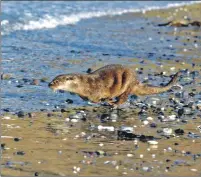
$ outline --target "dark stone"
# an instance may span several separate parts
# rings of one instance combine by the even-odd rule
[[[35,172],[34,176],[39,176],[39,173],[37,172]]]
[[[62,114],[64,112],[69,112],[67,111],[66,110],[62,108],[61,110]]]
[[[138,135],[132,133],[128,133],[124,131],[118,130],[117,135],[118,135],[117,139],[120,140],[133,140],[138,139],[143,142],[146,142],[150,140],[155,140],[156,138],[152,136]]]
[[[178,143],[174,143],[174,145],[180,145]]]
[[[50,117],[54,115],[55,114],[49,113],[47,113],[47,117]]]
[[[106,56],[111,55],[109,54],[104,53],[101,55]]]
[[[188,151],[187,150],[186,155],[190,155],[191,153],[192,152]]]
[[[14,138],[14,142],[15,141],[17,142],[21,140],[18,138]]]
[[[157,126],[157,124],[155,123],[151,123],[150,126],[152,128],[156,128]]]
[[[180,129],[176,129],[175,132],[177,135],[183,135],[184,134],[184,130]]]
[[[188,94],[190,95],[188,96],[194,97],[195,95],[196,94],[192,92]]]
[[[182,116],[184,113],[184,109],[182,108],[178,110],[178,116]]]
[[[102,114],[100,118],[101,122],[106,122],[110,119],[110,115],[108,114]]]
[[[25,155],[25,152],[23,151],[20,151],[16,152],[16,155]]]
[[[23,85],[21,84],[19,85],[15,86],[19,88],[23,87]]]
[[[65,101],[69,104],[72,104],[73,102],[73,100],[69,99],[68,99]]]
[[[189,121],[185,120],[180,121],[183,123],[187,123]]]
[[[22,111],[19,111],[17,114],[18,117],[23,118],[25,115],[26,114]]]
[[[40,109],[40,111],[45,112],[43,111],[47,111],[47,109]]]
[[[5,112],[10,112],[9,108],[6,108],[2,110]]]
[[[5,145],[7,144],[3,143],[1,145],[1,149],[4,150],[5,149]]]
[[[29,118],[32,118],[36,116],[36,114],[34,113],[28,113]]]
[[[23,79],[24,83],[31,82],[31,80],[29,79],[23,78],[22,81]]]

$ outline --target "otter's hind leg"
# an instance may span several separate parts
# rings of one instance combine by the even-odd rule
[[[113,102],[109,102],[109,104],[114,105],[119,105],[124,103],[125,101],[126,103],[126,99],[127,100],[129,95],[131,92],[131,88],[129,87],[126,91],[119,96],[117,97],[117,101]]]

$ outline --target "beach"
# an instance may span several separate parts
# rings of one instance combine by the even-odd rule
[[[75,23],[66,19],[60,24],[56,21],[50,24],[48,29],[38,24],[33,20],[25,25],[21,25],[21,21],[15,23],[9,28],[3,27],[2,48],[2,63],[3,73],[2,77],[1,138],[1,148],[2,152],[1,169],[2,176],[41,176],[50,175],[65,176],[69,175],[76,176],[124,176],[201,176],[201,170],[201,100],[201,28],[194,26],[183,27],[163,26],[158,26],[158,24],[189,18],[193,21],[199,21],[201,14],[201,3],[193,3],[189,5],[178,5],[140,10],[121,10],[106,15],[102,12],[92,18],[87,18],[80,15],[80,21]],[[165,93],[140,97],[131,96],[126,103],[116,109],[82,100],[79,96],[68,93],[55,93],[48,87],[48,83],[56,76],[63,73],[71,73],[75,72],[86,73],[89,68],[93,71],[107,64],[120,64],[129,65],[137,74],[139,81],[157,86],[168,83],[172,75],[179,71],[183,72],[178,80],[179,88],[174,88]],[[2,16],[6,18],[7,12],[12,4],[9,5]],[[52,3],[52,7],[58,8],[59,4]],[[45,20],[38,21],[42,24],[47,24]],[[88,16],[96,14],[92,11]]]

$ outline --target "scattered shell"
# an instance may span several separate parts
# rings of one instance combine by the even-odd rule
[[[156,141],[146,141],[151,145],[157,145],[159,143]]]
[[[151,117],[147,117],[147,120],[153,120],[153,118]]]
[[[133,154],[127,154],[127,157],[133,157]]]
[[[149,123],[150,122],[146,120],[144,121],[143,122],[144,125],[148,125]]]
[[[173,130],[170,128],[164,128],[163,131],[164,135],[168,136],[172,134]]]
[[[142,170],[147,172],[148,171],[151,169],[148,167],[143,167]]]
[[[100,125],[97,127],[99,131],[105,131],[103,130],[110,131],[114,131],[116,129],[112,126],[104,126]]]

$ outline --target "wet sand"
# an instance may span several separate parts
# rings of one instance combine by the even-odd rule
[[[157,31],[161,32],[161,37],[168,38],[169,36],[180,37],[176,42],[177,49],[176,54],[181,56],[182,60],[176,61],[173,56],[170,60],[158,59],[154,61],[138,59],[127,59],[131,64],[130,66],[137,71],[140,80],[146,82],[149,77],[148,83],[156,85],[168,82],[170,78],[166,77],[180,70],[188,69],[179,80],[179,84],[183,85],[183,90],[175,90],[159,95],[154,95],[133,100],[116,110],[105,106],[91,105],[81,107],[45,112],[33,112],[30,117],[26,112],[24,116],[19,116],[8,113],[4,113],[1,117],[2,133],[1,145],[2,149],[2,175],[21,176],[33,176],[56,175],[65,176],[69,175],[92,176],[102,176],[106,174],[109,176],[135,175],[148,176],[157,176],[161,175],[172,176],[201,176],[201,127],[201,103],[199,103],[201,96],[201,51],[194,46],[195,42],[199,47],[201,43],[201,38],[200,29],[188,28],[178,28],[175,34],[174,27],[156,27]],[[152,11],[138,15],[142,17],[146,17],[150,23],[158,24],[166,20],[178,8],[171,8],[173,9]],[[184,7],[195,21],[200,16],[201,10],[201,4]],[[121,126],[126,126],[134,130],[126,134],[128,139],[122,140],[126,137],[119,137],[117,131],[121,130]],[[180,18],[187,12],[182,10],[177,12],[174,18]],[[109,126],[111,131],[101,130],[100,124],[104,127]],[[145,135],[145,137],[139,136],[134,139],[129,139],[132,135]],[[98,68],[100,66],[95,64],[92,69]],[[178,112],[183,108],[184,113]],[[145,113],[140,113],[143,109]]]

